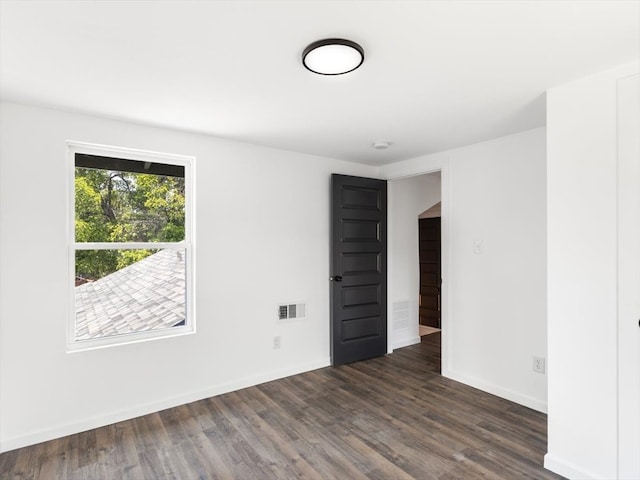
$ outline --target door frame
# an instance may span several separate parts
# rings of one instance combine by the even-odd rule
[[[392,225],[393,219],[394,180],[398,180],[437,172],[441,172],[441,275],[442,279],[441,294],[441,375],[446,377],[450,376],[449,369],[451,362],[452,329],[450,324],[451,320],[451,308],[450,261],[451,257],[450,250],[451,246],[450,217],[450,187],[451,171],[448,161],[448,157],[444,155],[432,155],[428,163],[409,170],[405,173],[383,176],[388,182],[387,202],[388,225]],[[393,229],[389,227],[387,239],[387,299],[393,299],[394,273],[394,261],[393,254],[394,234]],[[393,302],[389,301],[387,305],[387,325],[388,353],[392,353],[394,344],[393,315]]]

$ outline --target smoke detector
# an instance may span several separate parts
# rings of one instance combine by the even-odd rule
[[[389,148],[391,144],[390,142],[386,141],[377,141],[372,144],[372,146],[373,148],[379,150],[385,150]]]

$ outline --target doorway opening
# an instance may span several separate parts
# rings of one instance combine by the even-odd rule
[[[447,226],[447,204],[441,170],[435,170],[431,172],[396,179],[389,182],[391,202],[389,208],[390,220],[389,224],[390,230],[389,256],[390,260],[389,305],[391,351],[418,343],[424,343],[425,339],[437,340],[437,356],[440,357],[440,324],[444,327],[442,334],[446,337],[447,330],[446,285],[441,289],[439,284],[441,275],[446,282],[446,268],[440,268],[440,262],[433,266],[423,265],[423,271],[431,273],[431,281],[436,283],[444,301],[440,301],[437,295],[430,297],[431,304],[435,303],[435,311],[442,311],[442,317],[439,323],[420,325],[420,309],[425,314],[427,298],[420,299],[419,229],[419,216],[442,217],[444,226]],[[431,247],[435,250],[436,259],[440,259],[440,242],[436,241]],[[442,265],[446,267],[447,252],[443,251]],[[446,245],[446,228],[443,228],[443,245]],[[427,332],[424,327],[434,334],[422,336]]]
[[[441,331],[441,210],[441,202],[439,202],[420,214],[418,220],[419,244],[419,297],[418,301],[419,309],[419,333],[420,337]]]

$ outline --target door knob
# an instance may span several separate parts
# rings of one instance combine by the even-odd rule
[[[337,282],[341,282],[343,279],[343,277],[339,275],[335,275],[337,276],[330,277],[330,280]]]

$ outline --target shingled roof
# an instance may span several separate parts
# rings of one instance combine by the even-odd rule
[[[93,282],[75,287],[76,333],[76,340],[81,340],[171,327],[182,323],[185,319],[185,270],[184,251],[164,249],[142,260]]]

